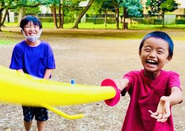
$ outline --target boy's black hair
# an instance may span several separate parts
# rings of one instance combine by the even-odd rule
[[[173,55],[173,53],[174,45],[172,40],[168,34],[164,32],[160,31],[156,31],[152,32],[146,35],[141,42],[141,43],[139,47],[140,52],[142,48],[144,43],[146,40],[147,39],[152,37],[161,39],[167,42],[169,47],[169,57],[172,57]]]
[[[40,21],[37,17],[30,15],[25,16],[23,19],[22,19],[20,23],[20,27],[23,29],[26,24],[28,24],[28,22],[33,22],[34,25],[38,25],[41,30],[42,26],[42,25]]]

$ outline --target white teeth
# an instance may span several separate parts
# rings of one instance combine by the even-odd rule
[[[156,62],[152,60],[148,60],[148,62],[154,63]]]
[[[154,60],[147,60],[148,63],[154,64],[158,63]]]

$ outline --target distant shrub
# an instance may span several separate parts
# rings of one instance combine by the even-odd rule
[[[179,18],[181,19],[176,19],[176,24],[185,24],[185,18]]]

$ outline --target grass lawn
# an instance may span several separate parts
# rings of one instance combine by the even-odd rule
[[[148,33],[154,30],[159,30],[167,32],[172,38],[174,40],[185,40],[185,25],[165,25],[165,28],[162,28],[162,25],[151,25],[137,24],[129,25],[129,29],[127,30],[122,30],[121,27],[122,26],[120,23],[120,30],[115,29],[116,25],[114,24],[107,24],[107,26],[105,29],[103,24],[84,23],[80,23],[79,25],[79,29],[71,29],[73,25],[73,23],[68,24],[64,24],[64,29],[58,29],[54,28],[54,24],[52,23],[42,23],[43,25],[43,32],[42,37],[50,38],[52,36],[58,37],[73,38],[97,38],[110,39],[114,38],[119,39],[141,39]],[[18,23],[5,23],[5,27],[2,28],[6,29],[7,28],[8,29],[4,31],[1,33],[0,31],[0,37],[2,38],[0,41],[0,45],[2,45],[16,43],[19,41],[18,38],[22,37],[22,33],[21,33],[19,28]]]
[[[18,42],[14,40],[9,40],[3,39],[5,40],[0,40],[0,45],[3,45],[14,44]]]
[[[128,27],[129,29],[134,30],[152,29],[185,29],[185,24],[171,25],[165,25],[165,27],[164,27],[161,25],[157,25],[141,24],[134,24],[130,25],[129,23]],[[78,29],[116,29],[116,24],[107,24],[107,27],[104,27],[104,24],[100,24],[86,23],[79,23],[78,27],[80,28]],[[43,23],[43,28],[50,29],[55,28],[54,23],[49,23],[43,22],[42,25]],[[5,23],[5,26],[8,27],[19,27],[19,24],[17,23]],[[74,23],[67,23],[69,24],[64,24],[64,28],[67,29],[71,29],[73,27]],[[119,26],[120,29],[122,29],[122,23],[120,23]]]

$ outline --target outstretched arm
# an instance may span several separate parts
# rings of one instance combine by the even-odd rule
[[[114,81],[116,84],[117,88],[121,90],[121,91],[127,87],[129,83],[129,80],[125,78],[123,79],[118,79],[120,80],[116,79]]]
[[[157,110],[156,112],[152,112],[150,109],[149,112],[151,113],[151,117],[152,117],[158,121],[161,122],[165,122],[167,120],[171,113],[170,110],[170,106],[176,105],[177,104],[181,102],[182,102],[182,92],[180,88],[176,87],[172,87],[171,90],[171,95],[169,96],[163,96],[161,97],[158,105]]]

